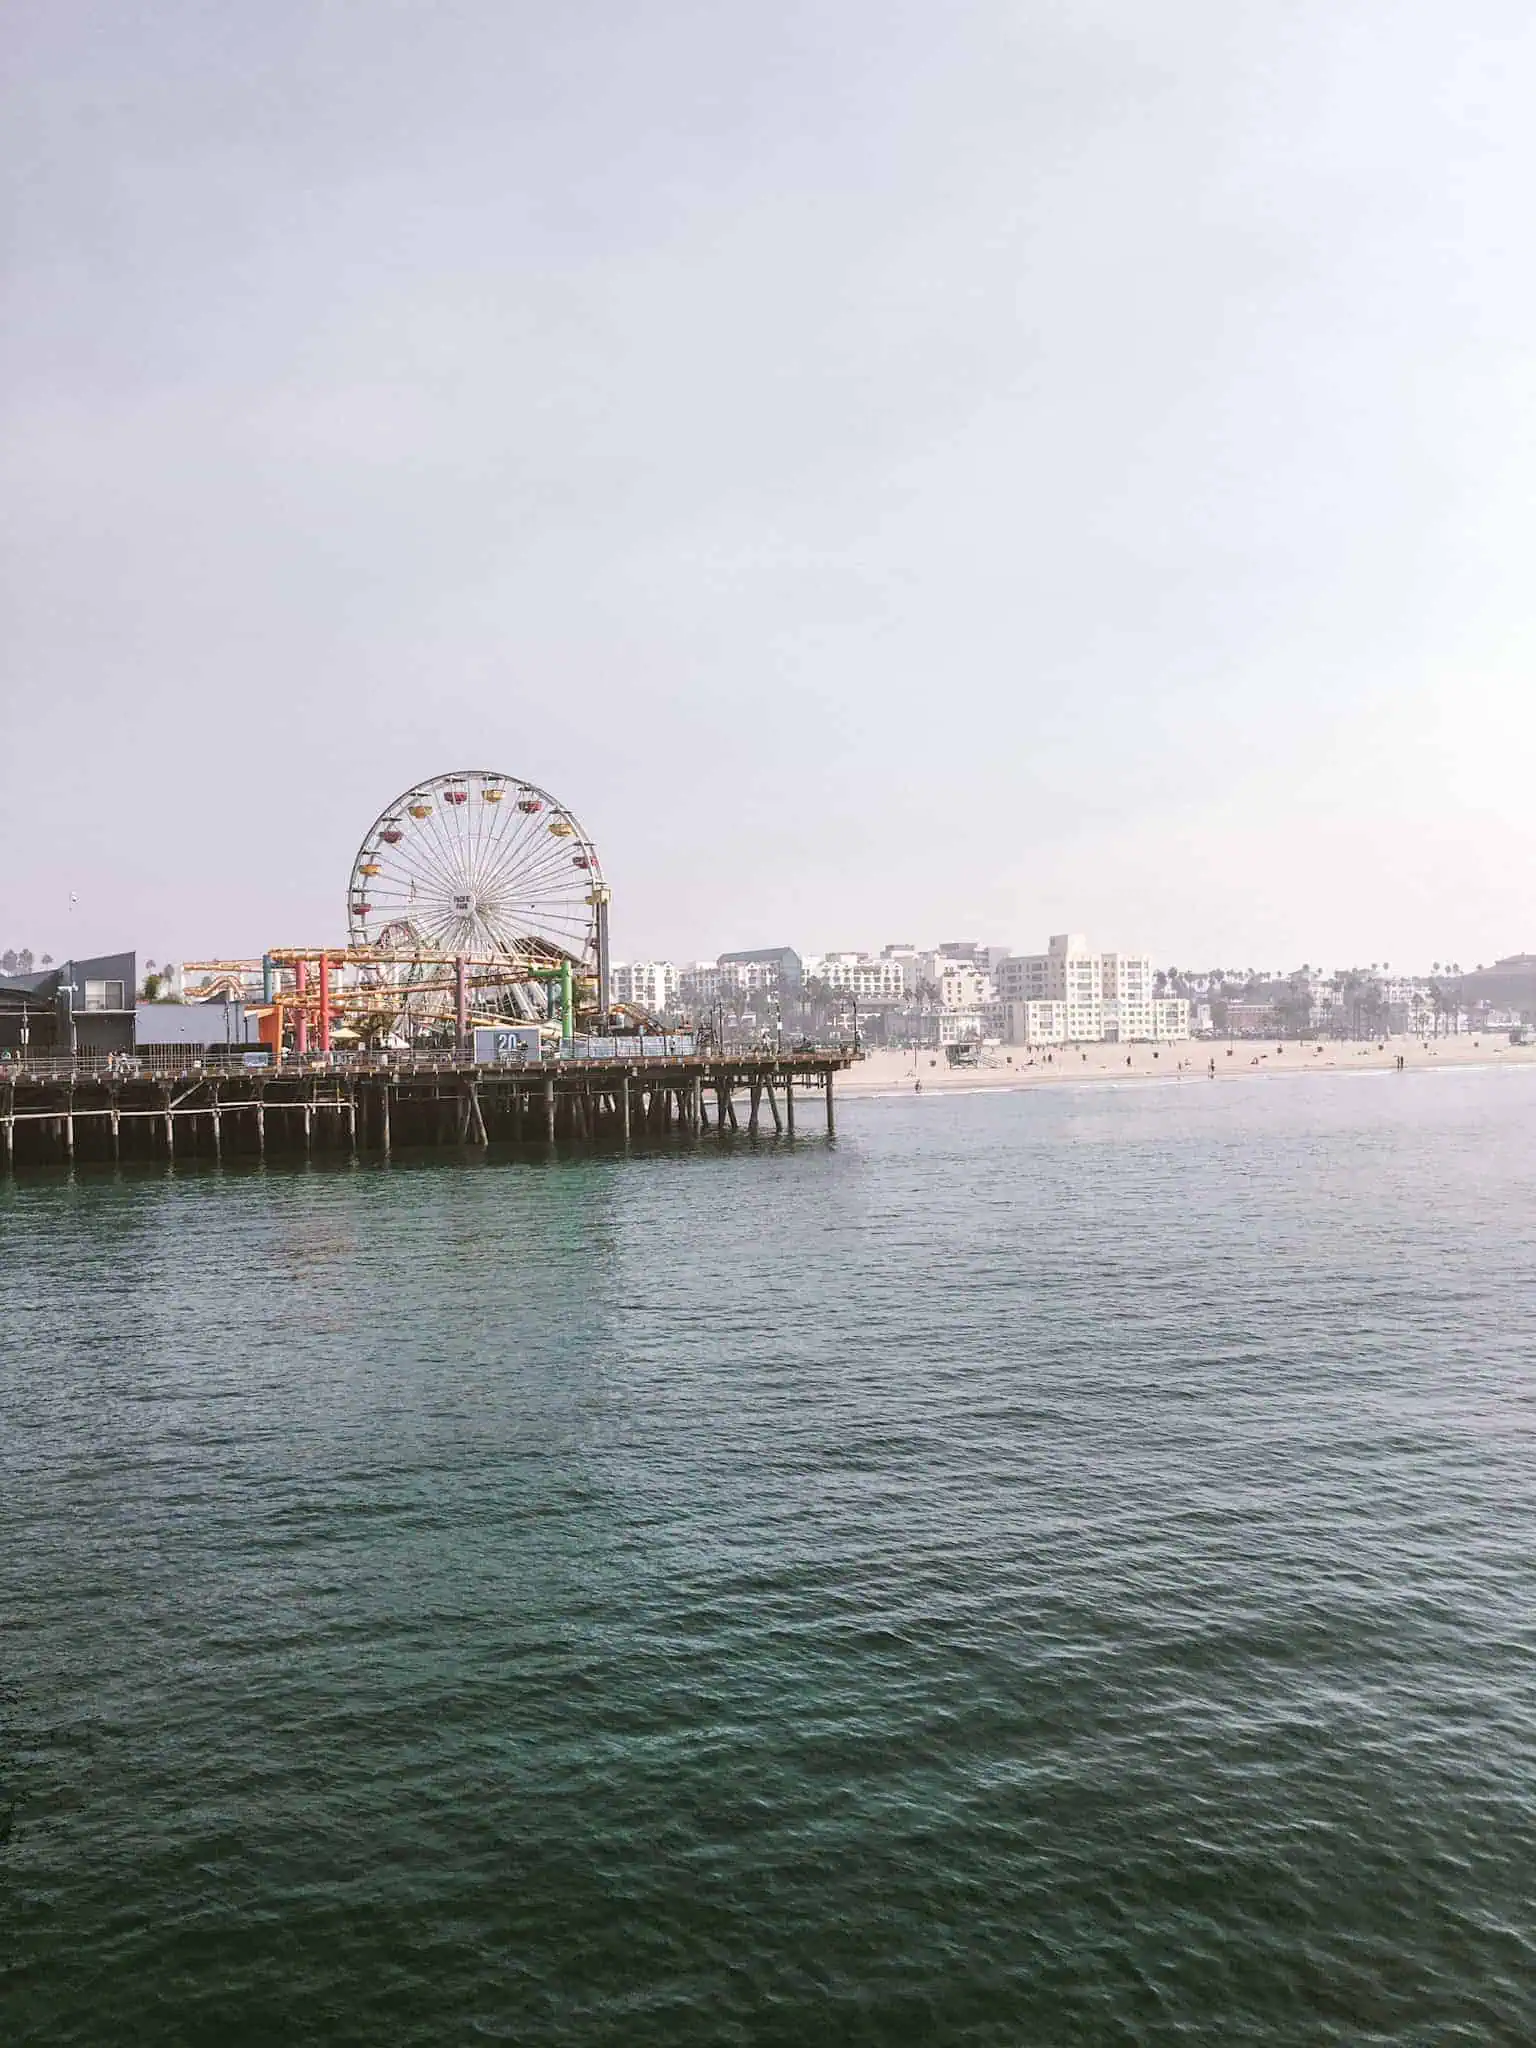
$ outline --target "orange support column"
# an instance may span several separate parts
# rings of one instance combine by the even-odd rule
[[[319,1051],[328,1054],[331,1050],[331,1013],[329,963],[329,956],[323,952],[318,957],[319,1030]]]
[[[300,1057],[308,1052],[308,1010],[306,1001],[308,985],[308,962],[301,960],[295,964],[295,988],[298,999],[295,1008],[295,1025],[294,1050]]]

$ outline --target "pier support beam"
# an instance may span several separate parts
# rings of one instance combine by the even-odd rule
[[[766,1099],[773,1119],[775,1134],[782,1133],[783,1124],[776,1096],[774,1084],[771,1080],[766,1083]]]
[[[553,1077],[546,1075],[544,1082],[544,1096],[547,1144],[554,1145],[556,1137],[556,1110]]]
[[[391,1148],[391,1126],[390,1085],[386,1080],[380,1090],[380,1141],[383,1154],[388,1158]]]
[[[629,1074],[626,1070],[621,1076],[620,1102],[623,1142],[628,1148],[631,1138],[631,1091]]]
[[[786,1073],[784,1080],[785,1114],[787,1135],[792,1138],[795,1134],[794,1107],[793,1073]]]
[[[826,1111],[826,1128],[829,1136],[835,1136],[834,1090],[833,1079],[833,1070],[829,1067],[826,1072],[825,1079]]]

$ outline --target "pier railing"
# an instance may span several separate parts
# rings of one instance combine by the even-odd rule
[[[844,1064],[851,1049],[837,1046],[782,1050],[758,1047],[699,1048],[680,1055],[640,1049],[639,1041],[617,1041],[615,1050],[592,1056],[574,1054],[484,1062],[446,1048],[423,1052],[349,1051],[272,1058],[253,1047],[148,1047],[121,1053],[87,1050],[68,1052],[0,1050],[0,1085],[26,1080],[157,1079],[206,1074],[210,1076],[261,1075],[291,1079],[335,1074],[364,1078],[480,1072],[511,1077],[615,1066],[729,1066],[747,1069],[760,1065],[822,1069],[828,1061]]]

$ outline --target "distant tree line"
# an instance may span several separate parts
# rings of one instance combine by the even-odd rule
[[[0,957],[0,971],[7,975],[24,975],[32,973],[36,964],[45,970],[53,965],[52,956],[46,952],[41,955],[40,961],[36,961],[32,949],[26,947],[19,949],[7,949]]]

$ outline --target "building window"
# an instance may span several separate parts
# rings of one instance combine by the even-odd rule
[[[82,1008],[89,1011],[123,1010],[125,1006],[124,995],[124,983],[120,980],[88,980],[84,984]]]

